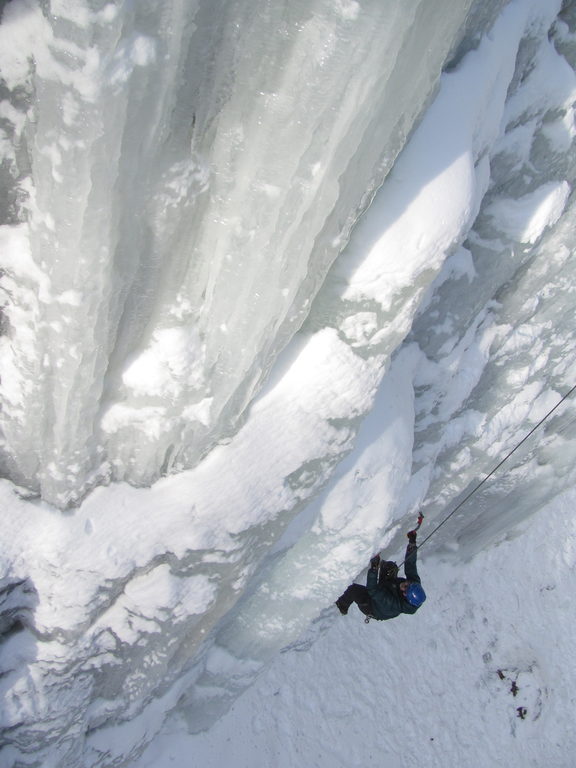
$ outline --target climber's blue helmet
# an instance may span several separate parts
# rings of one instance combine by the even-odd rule
[[[426,599],[426,595],[421,585],[417,582],[411,582],[406,590],[405,598],[411,605],[415,607],[419,607]]]

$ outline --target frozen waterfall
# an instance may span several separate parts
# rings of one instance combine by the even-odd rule
[[[10,111],[4,114],[15,142],[6,159],[8,215],[22,223],[4,232],[5,318],[10,340],[2,348],[3,464],[8,475],[59,507],[77,501],[92,485],[119,478],[143,486],[163,475],[195,465],[213,445],[234,433],[278,354],[301,324],[357,216],[384,178],[431,93],[471,1],[444,2],[433,11],[421,0],[406,10],[398,3],[310,0],[287,3],[177,2],[52,2],[44,10],[33,2],[17,2],[4,9],[3,48],[8,53],[15,37],[22,51],[5,65]],[[420,56],[430,37],[443,41]]]
[[[430,525],[439,520],[576,382],[575,202],[576,4],[573,0],[490,0],[188,0],[13,0],[3,5],[0,29],[1,206],[0,467],[4,540],[0,547],[1,721],[5,765],[82,768],[128,765],[176,709],[194,731],[210,726],[277,651],[311,643],[329,620],[332,600],[375,550],[397,557],[406,521],[421,507]],[[575,405],[568,400],[489,485],[431,541],[426,553],[466,560],[503,537],[516,523],[576,481]]]

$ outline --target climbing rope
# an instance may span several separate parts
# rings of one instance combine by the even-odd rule
[[[485,476],[431,532],[418,546],[418,550],[462,507],[487,481],[515,452],[552,414],[576,389],[575,384],[561,399],[526,435],[512,450],[508,452],[504,458]],[[420,512],[418,528],[420,527],[421,519],[421,514]],[[403,562],[400,567],[404,564]]]

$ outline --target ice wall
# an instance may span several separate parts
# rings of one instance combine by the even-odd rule
[[[287,80],[288,113],[275,112],[282,89],[257,108],[262,92],[236,91],[240,84],[290,71],[281,38],[276,43],[283,68],[250,66],[250,34],[281,12],[273,2],[238,20],[239,4],[220,5],[217,24],[211,6],[54,3],[40,15],[35,5],[14,1],[5,8],[2,32],[37,50],[37,74],[27,82],[28,62],[12,55],[12,102],[3,101],[6,163],[13,173],[4,238],[5,333],[2,350],[6,462],[12,476],[63,505],[97,479],[125,476],[142,483],[146,464],[162,472],[178,408],[201,426],[197,445],[207,445],[212,389],[196,401],[209,339],[239,371],[265,371],[294,328],[307,319],[281,353],[249,411],[243,410],[240,379],[221,381],[220,444],[193,468],[163,478],[146,489],[115,482],[89,493],[80,506],[67,514],[4,479],[0,484],[3,529],[0,594],[2,728],[7,764],[65,768],[129,764],[174,709],[184,712],[192,730],[209,726],[280,648],[305,647],[330,619],[331,602],[377,548],[397,559],[416,508],[423,504],[429,527],[555,403],[574,380],[573,218],[575,65],[574,4],[536,0],[475,4],[465,18],[395,5],[341,3],[288,6],[282,19],[291,30],[292,9],[302,15],[286,45],[318,74],[302,92],[302,76]],[[427,551],[463,557],[507,534],[509,526],[574,479],[573,405],[569,402],[494,484],[430,543]],[[365,100],[345,101],[363,86],[337,57],[327,69],[326,101],[335,120],[320,120],[322,84],[309,34],[319,18],[352,56],[357,46],[386,77],[367,71]],[[75,285],[53,289],[57,266],[40,262],[70,236],[80,255],[99,243],[91,223],[117,227],[101,269],[59,268]],[[242,290],[260,293],[272,313],[250,319],[255,334],[223,333],[226,297],[239,296],[227,311],[251,318]],[[295,164],[289,188],[273,196],[248,179],[277,163]],[[68,128],[65,117],[79,133],[76,171],[66,170],[70,196],[58,198]],[[74,97],[93,105],[89,121],[56,107],[66,79]],[[253,236],[276,242],[263,268],[260,250],[250,251],[243,222],[259,220]],[[386,180],[332,267],[352,221],[388,167]],[[300,174],[310,156],[325,158],[315,196]],[[317,130],[289,123],[305,94]],[[426,47],[426,56],[402,56],[395,36],[384,45],[389,24],[405,46]],[[230,124],[241,112],[258,141],[230,133]],[[227,257],[233,242],[242,256],[246,290]],[[42,451],[53,460],[56,441],[61,462],[47,461],[37,483],[29,479]],[[196,310],[181,303],[184,291],[205,293]],[[74,347],[73,328],[82,354],[70,368],[64,359]],[[183,40],[180,62],[166,56],[179,34]],[[313,243],[304,269],[298,235]],[[184,252],[201,233],[207,253]],[[205,218],[221,207],[242,220]],[[35,102],[42,77],[53,100]],[[115,104],[132,117],[123,122],[109,116]],[[46,212],[59,199],[58,227]],[[286,297],[283,268],[296,281]],[[436,23],[453,31],[426,37]],[[286,150],[274,139],[291,131]],[[86,398],[93,381],[103,392]],[[330,80],[333,65],[346,82]],[[344,32],[364,30],[355,43]],[[55,247],[39,251],[43,237]],[[207,379],[218,381],[217,363]],[[369,37],[376,21],[382,34]]]
[[[428,3],[309,0],[237,3],[227,0],[188,2],[53,2],[42,4],[18,0],[5,7],[2,28],[5,95],[5,194],[10,201],[7,218],[21,222],[1,229],[5,336],[2,348],[2,460],[6,474],[60,507],[73,503],[95,484],[121,478],[142,486],[167,473],[192,466],[214,445],[234,432],[277,355],[301,323],[329,267],[347,239],[353,222],[383,179],[434,88],[443,63],[463,23],[471,0],[443,3],[432,10]]]
[[[223,663],[214,650],[205,671],[187,697],[186,715],[191,729],[202,728],[250,676],[250,664],[282,649],[305,649],[330,620],[330,611],[319,617],[318,608],[347,585],[353,565],[367,562],[367,553],[382,549],[385,556],[399,560],[405,544],[404,529],[414,522],[418,508],[427,515],[426,535],[511,451],[576,382],[574,270],[574,107],[576,95],[574,17],[567,7],[558,21],[518,2],[505,10],[488,36],[443,77],[440,92],[321,289],[304,328],[316,334],[330,316],[342,340],[365,360],[386,359],[396,349],[369,416],[357,433],[354,450],[337,467],[323,492],[291,525],[218,634],[216,647],[230,654]],[[576,410],[573,397],[564,403],[492,480],[431,539],[423,553],[465,559],[510,534],[516,524],[575,482]],[[204,689],[211,691],[208,714]]]

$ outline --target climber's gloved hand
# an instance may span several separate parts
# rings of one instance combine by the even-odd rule
[[[379,582],[388,581],[393,581],[397,578],[398,574],[398,565],[393,561],[382,561],[380,565],[380,575]]]
[[[380,555],[378,554],[374,556],[373,556],[370,561],[370,568],[373,570],[377,570],[379,566],[380,560]]]
[[[411,531],[407,533],[407,537],[409,541],[410,544],[416,544],[417,534],[418,533],[414,530]]]

